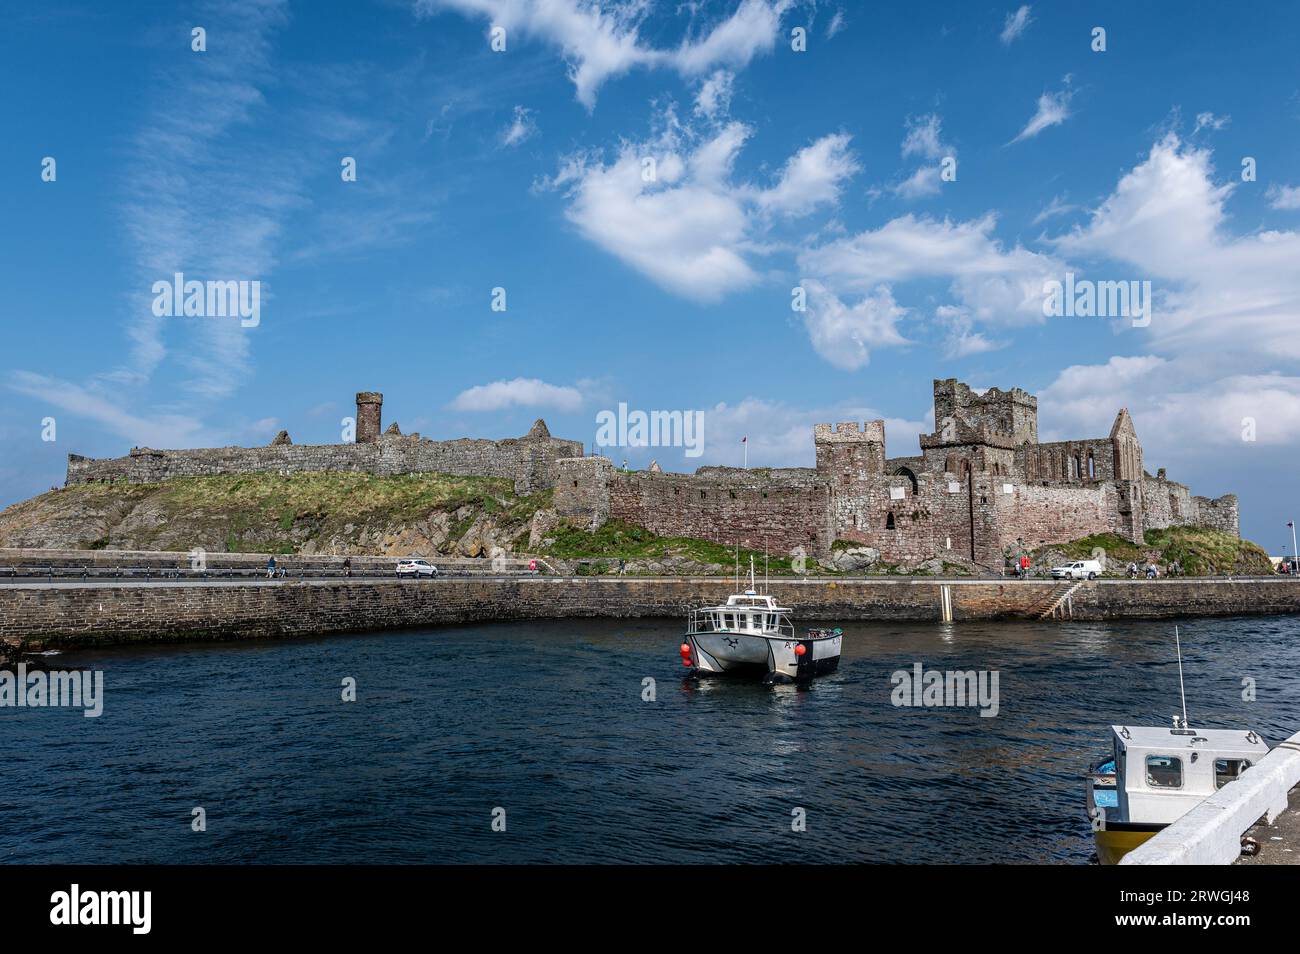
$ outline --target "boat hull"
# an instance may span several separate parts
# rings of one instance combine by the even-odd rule
[[[1138,825],[1134,824],[1121,827],[1111,827],[1094,833],[1099,864],[1110,865],[1118,864],[1125,855],[1147,841],[1167,825]]]
[[[790,637],[721,632],[687,634],[686,641],[691,647],[691,661],[699,673],[717,674],[748,670],[766,670],[768,680],[774,682],[798,681],[833,672],[837,668],[842,646],[842,635],[800,639]],[[798,645],[804,647],[801,654],[797,649]]]

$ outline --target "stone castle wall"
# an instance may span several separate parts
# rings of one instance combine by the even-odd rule
[[[1186,485],[1142,474],[1142,450],[1127,411],[1121,409],[1107,438],[1037,443],[1036,398],[1018,389],[977,394],[953,379],[934,381],[936,432],[920,436],[921,455],[887,459],[883,422],[824,424],[815,427],[816,468],[753,470],[702,468],[693,475],[621,472],[599,457],[560,464],[573,471],[556,488],[561,516],[586,521],[593,529],[610,517],[637,523],[662,535],[682,535],[789,551],[800,546],[822,556],[837,539],[877,548],[885,562],[913,562],[948,555],[1000,567],[1006,553],[1110,531],[1141,544],[1145,530],[1189,523],[1239,534],[1237,499],[1231,495],[1213,500],[1192,496]]]
[[[582,443],[552,437],[541,420],[523,438],[499,440],[469,439],[435,441],[414,435],[403,436],[394,425],[390,432],[380,435],[382,396],[374,391],[357,394],[356,444],[300,445],[289,443],[286,435],[268,447],[235,447],[169,450],[134,447],[126,457],[95,459],[73,454],[68,455],[67,485],[121,479],[134,483],[152,483],[172,478],[262,473],[290,474],[327,471],[363,472],[383,476],[435,472],[464,476],[496,477],[513,481],[517,492],[525,494],[552,486],[554,461],[583,454]]]
[[[550,486],[552,461],[582,453],[581,443],[551,439],[539,443],[516,439],[497,441],[469,439],[438,441],[400,436],[382,436],[370,443],[326,445],[285,445],[257,448],[236,447],[186,450],[133,449],[127,457],[96,460],[69,454],[67,484],[123,479],[133,483],[151,483],[172,478],[234,474],[273,473],[284,475],[325,471],[352,471],[386,476],[410,473],[438,472],[464,476],[497,477],[512,480],[520,494]]]

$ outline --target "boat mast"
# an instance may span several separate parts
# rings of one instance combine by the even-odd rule
[[[1181,657],[1181,649],[1178,625],[1176,624],[1175,628],[1176,644],[1178,663],[1180,687],[1180,695],[1182,704],[1183,720],[1183,728],[1188,728],[1188,723],[1183,673],[1183,669]]]
[[[751,580],[750,591],[756,593],[754,556],[751,553],[750,560]]]

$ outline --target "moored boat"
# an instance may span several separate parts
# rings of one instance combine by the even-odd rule
[[[1098,859],[1102,864],[1117,864],[1121,858],[1243,773],[1269,751],[1268,745],[1252,730],[1193,730],[1177,717],[1173,728],[1112,726],[1112,757],[1089,770],[1087,786],[1087,808],[1094,832]]]
[[[1181,644],[1175,627],[1183,716],[1174,715],[1172,727],[1112,726],[1112,749],[1110,758],[1091,767],[1087,776],[1087,813],[1094,832],[1098,860],[1102,864],[1116,864],[1127,854],[1242,774],[1269,751],[1269,747],[1254,730],[1189,729],[1182,677]]]
[[[786,683],[808,679],[834,671],[838,665],[842,644],[842,630],[813,629],[797,636],[791,617],[792,608],[780,606],[772,596],[758,593],[753,584],[753,570],[751,564],[751,587],[744,592],[730,596],[725,604],[701,607],[690,611],[687,632],[681,647],[682,663],[700,675],[765,670],[764,683]]]

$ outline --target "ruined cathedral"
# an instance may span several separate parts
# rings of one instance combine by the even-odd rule
[[[887,457],[883,420],[815,426],[815,468],[751,469],[703,467],[692,475],[619,471],[603,456],[557,460],[555,504],[558,514],[595,527],[610,519],[626,520],[664,535],[692,536],[779,552],[826,553],[836,540],[877,547],[886,561],[911,562],[951,554],[988,566],[1000,566],[1007,552],[1109,531],[1140,543],[1147,528],[1194,524],[1239,534],[1237,496],[1193,497],[1187,486],[1145,471],[1143,451],[1127,408],[1119,411],[1107,437],[1039,443],[1036,397],[1020,389],[975,392],[955,379],[933,381],[936,432],[921,436],[919,456]]]

